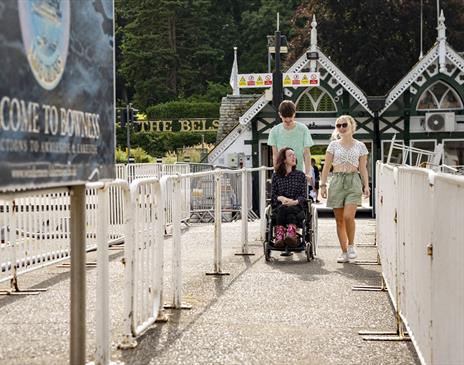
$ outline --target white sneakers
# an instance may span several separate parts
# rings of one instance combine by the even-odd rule
[[[354,248],[354,245],[348,245],[348,249],[347,252],[342,252],[342,254],[337,258],[337,262],[340,263],[346,263],[357,258],[357,254]]]
[[[357,258],[357,254],[355,250],[354,245],[348,245],[347,255],[349,260],[352,260]]]
[[[342,252],[341,256],[337,258],[337,262],[340,263],[344,263],[349,262],[348,255],[348,253],[346,252]]]

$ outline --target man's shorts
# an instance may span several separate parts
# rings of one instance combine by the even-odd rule
[[[362,183],[360,175],[358,172],[335,172],[330,182],[330,186],[328,192],[327,206],[333,208],[343,208],[347,204],[354,204],[358,206],[362,206]]]

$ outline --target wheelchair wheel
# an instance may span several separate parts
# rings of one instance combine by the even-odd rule
[[[318,216],[317,209],[313,208],[312,210],[311,225],[311,237],[312,255],[313,257],[317,255],[317,249],[318,229]]]
[[[312,254],[312,245],[311,243],[307,243],[305,248],[306,258],[309,263],[313,258],[314,258]]]
[[[271,251],[268,246],[268,242],[266,241],[263,242],[263,246],[265,261],[270,261],[271,255]]]

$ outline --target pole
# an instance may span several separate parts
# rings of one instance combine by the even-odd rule
[[[132,108],[132,104],[130,102],[126,107],[126,134],[128,153],[127,152],[128,165],[130,162],[130,148],[131,150],[130,141],[130,127],[131,123],[129,118],[130,114],[130,109]]]
[[[96,297],[97,301],[96,306],[97,315],[96,322],[96,365],[108,365],[110,361],[110,336],[109,291],[109,269],[108,246],[109,203],[109,191],[107,185],[98,190],[98,209],[99,213],[97,219],[97,246],[97,292]]]
[[[275,31],[275,70],[273,74],[273,87],[272,85],[273,93],[273,105],[275,109],[276,115],[276,122],[278,122],[280,118],[278,113],[278,109],[281,102],[282,102],[283,96],[282,74],[281,69],[280,51],[281,41],[281,35],[280,31]]]
[[[70,228],[71,258],[71,278],[70,289],[71,293],[70,320],[71,331],[70,336],[70,363],[74,365],[85,365],[86,334],[85,329],[86,320],[85,316],[86,296],[86,282],[85,259],[86,252],[85,247],[86,232],[85,223],[85,185],[71,186],[70,193],[71,224]]]
[[[437,3],[437,26],[439,25],[440,9],[440,0],[437,0],[436,5]]]

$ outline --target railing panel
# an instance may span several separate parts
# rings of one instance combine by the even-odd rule
[[[431,363],[431,326],[432,322],[431,311],[431,268],[432,262],[431,257],[427,255],[427,247],[431,242],[433,222],[433,204],[434,192],[429,182],[429,170],[419,168],[399,167],[398,172],[399,200],[397,217],[398,221],[398,278],[400,285],[399,312],[408,329],[408,333],[414,342],[420,358],[427,364]]]
[[[397,222],[396,212],[397,206],[397,199],[398,193],[395,175],[396,175],[397,168],[379,163],[377,167],[377,189],[376,193],[377,203],[377,213],[376,217],[377,223],[376,237],[383,275],[390,296],[395,309],[397,308]]]
[[[162,269],[164,232],[163,221],[163,200],[159,179],[150,178],[141,180],[134,180],[131,186],[131,213],[133,217],[131,224],[131,237],[127,240],[125,254],[127,265],[126,274],[128,278],[126,282],[126,294],[130,299],[126,301],[125,314],[130,318],[132,335],[137,336],[153,324],[157,317],[161,306],[162,278]]]
[[[432,296],[432,364],[448,364],[453,365],[464,364],[464,246],[464,177],[454,176],[447,174],[437,174],[434,181],[435,196],[433,209],[434,215],[433,233]]]

